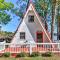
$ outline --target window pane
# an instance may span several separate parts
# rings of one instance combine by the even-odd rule
[[[20,32],[20,39],[25,39],[25,32]]]
[[[29,23],[30,22],[34,22],[34,16],[29,15],[28,18]]]

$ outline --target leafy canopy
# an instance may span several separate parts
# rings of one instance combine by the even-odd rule
[[[5,2],[5,0],[0,0],[0,24],[7,24],[11,19],[10,15],[6,13],[14,7],[14,5],[11,2]],[[8,11],[6,12],[6,11]]]
[[[0,12],[0,24],[6,24],[11,20],[10,15],[9,15],[4,12]]]
[[[0,10],[8,10],[13,8],[15,6],[10,2],[5,2],[4,0],[0,0]]]

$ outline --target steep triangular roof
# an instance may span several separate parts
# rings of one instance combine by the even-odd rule
[[[23,20],[24,22],[25,18],[27,15],[30,9],[31,11],[31,8],[34,12],[37,18],[37,19],[39,22],[41,26],[47,37],[51,44],[52,42],[52,41],[50,37],[43,24],[40,17],[34,7],[33,3],[30,3],[30,4],[24,16]],[[16,31],[17,32],[19,28],[19,26]],[[20,27],[20,24],[19,25]]]

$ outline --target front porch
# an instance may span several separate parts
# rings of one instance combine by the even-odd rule
[[[0,53],[10,52],[11,53],[18,53],[23,52],[32,54],[30,53],[34,52],[38,52],[42,53],[50,51],[54,53],[56,53],[60,52],[60,43],[35,43],[31,44],[33,43],[29,44],[28,43],[20,44],[12,44],[14,46],[15,45],[15,47],[10,47],[11,44],[10,43],[8,43],[4,44],[5,48],[7,45],[8,47],[3,50],[0,51]],[[54,47],[52,47],[53,44]],[[33,46],[34,44],[34,48]],[[1,44],[0,43],[0,45],[1,45]],[[38,46],[37,47],[37,45],[38,45]],[[17,48],[17,46],[18,46],[18,47]],[[43,47],[42,48],[42,46],[43,46]]]

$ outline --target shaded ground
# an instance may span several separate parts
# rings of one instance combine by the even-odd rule
[[[50,57],[44,57],[38,56],[40,57],[26,57],[22,58],[24,57],[20,58],[16,58],[8,57],[10,58],[0,57],[0,60],[60,60],[60,56],[56,56]]]

